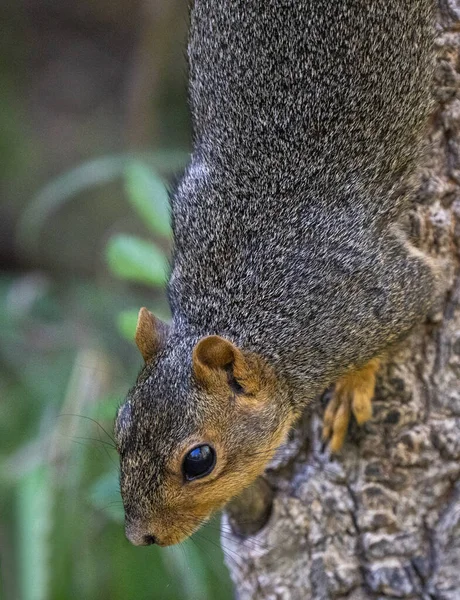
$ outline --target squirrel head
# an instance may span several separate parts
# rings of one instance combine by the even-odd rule
[[[136,383],[118,412],[115,424],[115,436],[120,456],[120,484],[125,513],[126,536],[136,545],[147,545],[155,542],[162,546],[178,543],[190,535],[217,510],[238,494],[259,476],[287,434],[294,416],[287,401],[280,401],[281,391],[273,371],[260,355],[241,350],[229,340],[213,335],[196,340],[172,335],[146,308],[140,310],[136,336],[136,342],[146,363]]]

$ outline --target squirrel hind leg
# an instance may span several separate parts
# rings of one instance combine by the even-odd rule
[[[380,360],[376,358],[370,361],[360,369],[351,371],[339,379],[336,383],[333,395],[325,411],[323,427],[323,440],[329,443],[330,452],[335,453],[341,449],[345,440],[352,412],[359,426],[372,418],[372,401],[375,389],[376,375],[380,365]]]

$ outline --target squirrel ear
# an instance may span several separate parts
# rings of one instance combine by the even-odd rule
[[[241,350],[229,341],[217,335],[212,335],[201,339],[196,345],[193,351],[192,362],[193,360],[193,371],[197,379],[206,385],[214,378],[217,373],[226,372],[228,384],[234,392],[242,394],[254,394],[259,388],[257,375],[252,372]]]
[[[158,319],[149,311],[144,307],[142,307],[139,312],[135,336],[135,342],[143,357],[145,362],[150,361],[156,354],[160,348],[167,331],[167,325]]]

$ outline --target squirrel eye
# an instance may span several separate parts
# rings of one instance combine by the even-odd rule
[[[183,461],[183,472],[185,479],[189,481],[203,477],[209,474],[214,468],[216,461],[216,455],[214,449],[205,443],[204,445],[198,446],[189,451]]]

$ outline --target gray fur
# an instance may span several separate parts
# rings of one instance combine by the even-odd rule
[[[432,1],[426,0],[194,0],[189,47],[191,108],[195,135],[192,159],[172,201],[175,254],[168,290],[173,317],[168,340],[155,362],[147,364],[129,398],[129,418],[118,419],[117,434],[125,446],[121,482],[127,517],[160,502],[164,462],[177,443],[207,419],[206,405],[191,376],[191,354],[194,343],[207,334],[218,334],[265,358],[275,371],[279,385],[277,401],[300,408],[353,365],[362,365],[406,334],[426,314],[435,290],[429,264],[410,250],[397,224],[406,212],[411,192],[411,180],[429,110],[432,69]]]
[[[313,397],[319,389],[352,363],[363,363],[406,332],[425,313],[432,296],[431,273],[423,262],[410,256],[400,239],[393,234],[393,225],[406,207],[408,194],[397,192],[413,168],[430,103],[429,95],[432,61],[432,6],[430,0],[361,1],[197,0],[192,15],[190,42],[190,93],[195,135],[193,158],[173,202],[175,257],[169,288],[175,334],[198,337],[212,332],[229,337],[241,346],[259,352],[276,365],[280,373],[299,388],[304,399]]]

